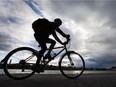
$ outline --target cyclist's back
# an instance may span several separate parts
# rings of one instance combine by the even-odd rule
[[[53,29],[52,28],[53,23],[52,23],[46,19],[38,19],[35,21],[34,22],[32,25],[33,31],[34,29],[35,35],[37,35],[39,37],[49,37],[50,33],[51,34]]]

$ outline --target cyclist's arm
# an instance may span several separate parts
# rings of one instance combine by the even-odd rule
[[[66,41],[69,41],[70,35],[69,34],[65,34],[64,32],[59,29],[61,28],[56,28],[58,29],[54,29],[64,37],[68,40]]]
[[[61,44],[63,44],[61,40],[60,40],[56,34],[55,30],[52,34],[55,39]]]
[[[64,37],[68,37],[67,36],[63,31],[60,31],[62,30],[58,28],[54,29]]]

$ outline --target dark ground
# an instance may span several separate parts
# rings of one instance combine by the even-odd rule
[[[13,80],[8,77],[5,75],[0,75],[0,87],[116,87],[116,74],[85,74],[78,78],[74,79],[69,79],[63,76],[64,75],[60,75],[54,74],[46,75],[40,74],[42,75],[34,75],[31,77],[27,79],[23,80]]]

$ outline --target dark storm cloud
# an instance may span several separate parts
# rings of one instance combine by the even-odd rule
[[[98,7],[99,9],[99,5],[100,3],[90,0],[91,1],[84,1],[78,0],[80,1],[76,0],[78,1],[74,0],[66,0],[60,1],[54,0],[50,2],[50,7],[49,4],[45,4],[48,5],[45,7],[49,6],[48,9],[49,9],[48,12],[52,14],[52,10],[53,12],[54,10],[55,14],[62,15],[63,17],[67,17],[77,21],[80,22],[78,21],[82,21],[86,20],[89,15],[91,15],[91,13],[94,13],[97,9]],[[46,9],[47,11],[47,8]]]
[[[13,40],[12,42],[13,38],[12,40],[11,36],[7,35],[6,34],[1,32],[0,35],[0,50],[4,51],[9,50],[12,46],[12,44]]]
[[[10,16],[8,17],[3,16],[1,17],[0,18],[0,22],[5,23],[9,23],[22,24],[23,23],[23,19],[15,17]]]
[[[102,56],[93,56],[96,58],[91,58],[86,61],[89,61],[87,65],[87,67],[91,67],[89,66],[94,67],[108,67],[106,68],[111,67],[116,64],[116,60],[115,62],[114,60],[116,57],[113,55],[109,53],[110,54],[102,54]]]
[[[99,7],[99,11],[103,17],[104,16],[105,16],[109,18],[109,20],[108,25],[112,27],[113,28],[115,28],[116,26],[116,15],[115,17],[116,13],[116,1],[108,1],[110,2],[105,2],[105,5],[100,8]],[[101,18],[102,18],[102,17],[101,16]]]

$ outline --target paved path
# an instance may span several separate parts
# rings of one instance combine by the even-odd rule
[[[116,87],[116,74],[86,74],[81,76],[81,77],[74,79],[68,79],[65,77],[61,75],[57,75],[53,74],[54,75],[34,75],[31,77],[27,79],[18,81],[17,80],[13,80],[9,78],[5,75],[0,75],[0,87]]]

